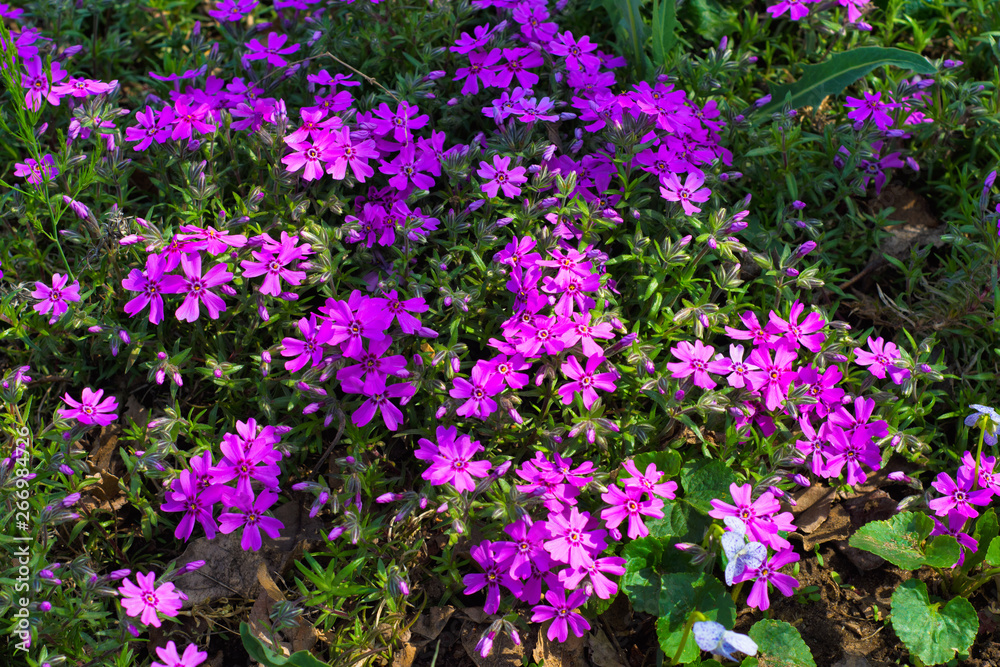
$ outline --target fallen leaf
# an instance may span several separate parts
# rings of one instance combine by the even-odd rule
[[[499,633],[494,639],[492,651],[487,657],[483,658],[476,647],[483,633],[490,627],[490,623],[477,624],[467,620],[462,626],[460,636],[462,644],[468,656],[477,667],[521,667],[525,655],[527,638],[523,636],[521,645],[515,645],[506,633]]]
[[[619,656],[617,651],[603,630],[599,629],[597,631],[588,635],[587,639],[591,652],[591,661],[598,667],[625,667]]]
[[[549,641],[546,634],[547,627],[543,626],[545,630],[540,629],[532,656],[534,662],[541,664],[545,667],[589,667],[583,653],[585,642],[584,638],[577,637],[570,630],[566,642]]]
[[[847,540],[852,533],[851,520],[847,511],[839,504],[835,504],[830,509],[826,520],[810,534],[803,536],[803,546],[806,551],[812,551],[815,545],[822,544],[826,542]]]
[[[815,531],[828,517],[835,494],[834,488],[818,484],[814,484],[793,496],[796,503],[794,510],[795,519],[794,523],[799,533],[809,534]]]
[[[436,639],[443,630],[452,616],[455,612],[455,608],[451,606],[442,606],[440,607],[431,607],[424,610],[418,617],[411,627],[412,633],[418,635],[426,640],[424,643]]]

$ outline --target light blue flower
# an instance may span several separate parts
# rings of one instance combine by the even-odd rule
[[[713,621],[694,622],[692,628],[695,639],[700,649],[719,655],[728,660],[736,661],[732,654],[735,650],[750,656],[755,655],[758,649],[757,645],[749,636],[729,631],[721,624]]]
[[[735,578],[748,569],[760,568],[766,558],[766,547],[760,542],[746,542],[746,525],[736,517],[728,516],[723,519],[730,530],[724,533],[721,538],[721,543],[728,560],[725,570],[726,585],[733,585]]]
[[[977,404],[973,404],[969,406],[976,411],[965,418],[964,424],[970,428],[976,426],[981,417],[988,416],[989,420],[986,425],[984,435],[984,442],[991,446],[995,446],[998,441],[997,433],[1000,428],[1000,414],[993,408]]]

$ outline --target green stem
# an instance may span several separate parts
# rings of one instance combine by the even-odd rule
[[[702,616],[698,611],[692,611],[689,615],[678,648],[671,661],[670,665],[676,665],[680,664],[680,660],[688,638],[692,629],[694,623],[698,618]]]

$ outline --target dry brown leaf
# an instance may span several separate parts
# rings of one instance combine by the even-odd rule
[[[835,504],[831,508],[825,521],[810,534],[803,536],[803,546],[806,551],[811,551],[816,545],[832,541],[839,541],[848,539],[852,532],[851,521],[848,513],[840,504]]]
[[[425,643],[437,638],[443,630],[452,616],[455,612],[455,608],[451,606],[441,606],[439,607],[432,607],[425,609],[411,626],[412,633],[423,638]]]
[[[821,484],[814,484],[795,495],[796,506],[794,508],[795,519],[794,523],[799,533],[810,534],[827,519],[835,496],[835,489]]]
[[[583,653],[585,642],[584,638],[577,637],[569,631],[566,642],[555,642],[547,640],[546,631],[538,632],[538,638],[532,656],[534,662],[541,664],[545,667],[587,667],[587,663]]]
[[[602,629],[598,629],[597,631],[588,635],[587,640],[591,650],[591,660],[598,667],[625,667],[621,660],[617,651],[608,638],[606,633]]]

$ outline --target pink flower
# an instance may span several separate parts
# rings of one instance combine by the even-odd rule
[[[67,287],[68,277],[55,272],[52,277],[52,283],[50,287],[41,282],[35,282],[35,289],[31,294],[32,298],[39,299],[40,303],[34,304],[33,309],[41,314],[52,313],[48,324],[54,324],[68,309],[67,301],[77,302],[81,300],[79,293],[79,282],[75,280],[72,284]]]
[[[214,486],[201,490],[199,480],[191,471],[185,470],[180,473],[179,478],[174,480],[167,495],[169,499],[160,506],[162,512],[185,512],[174,533],[176,539],[189,540],[196,520],[203,526],[207,539],[214,539],[218,527],[212,514],[213,506],[222,496],[222,487]]]
[[[93,391],[89,388],[84,388],[80,402],[73,399],[68,393],[64,395],[63,400],[70,408],[60,408],[59,412],[60,416],[66,419],[75,419],[82,424],[106,426],[117,420],[117,415],[113,413],[119,407],[116,398],[112,396],[102,400],[104,392],[100,389]]]
[[[752,500],[752,486],[748,483],[741,487],[734,483],[729,486],[735,505],[731,505],[716,499],[711,500],[712,509],[708,515],[719,520],[731,515],[746,524],[748,534],[752,540],[766,543],[770,543],[770,536],[776,532],[775,525],[768,519],[774,514],[780,511],[780,505],[771,492],[764,492],[756,500]]]
[[[262,545],[261,530],[272,539],[277,539],[283,526],[282,522],[277,519],[263,514],[278,500],[278,494],[265,490],[255,499],[252,494],[235,494],[232,498],[233,507],[239,510],[243,513],[224,513],[219,516],[220,530],[223,534],[228,534],[242,528],[241,546],[244,550],[258,551]]]
[[[265,59],[270,66],[279,67],[287,65],[288,61],[282,56],[294,53],[301,47],[297,44],[282,48],[288,39],[288,35],[280,35],[276,33],[270,33],[267,38],[267,46],[265,46],[256,38],[245,44],[250,52],[243,57],[245,61]]]
[[[882,92],[872,93],[865,92],[862,99],[847,96],[845,106],[854,110],[848,114],[848,118],[858,123],[862,123],[870,117],[876,126],[883,131],[889,130],[893,123],[893,117],[887,113],[886,109],[898,108],[900,104],[893,102],[880,102]]]
[[[396,430],[403,420],[403,414],[389,399],[394,398],[409,398],[416,392],[412,384],[404,382],[386,386],[386,377],[376,374],[364,381],[354,377],[347,378],[343,383],[344,390],[350,393],[358,393],[366,395],[367,399],[352,415],[352,422],[357,426],[363,426],[370,422],[377,412],[381,414],[385,426],[390,430]]]
[[[800,560],[800,555],[790,549],[777,552],[759,568],[747,569],[733,581],[740,582],[754,580],[754,584],[746,602],[752,607],[764,610],[769,608],[768,585],[772,585],[788,598],[792,595],[799,582],[791,576],[777,572],[781,567]]]
[[[857,349],[855,362],[860,365],[867,366],[870,373],[880,379],[885,379],[887,372],[895,385],[902,384],[910,375],[910,371],[894,365],[893,362],[903,357],[895,344],[891,342],[886,342],[881,336],[873,340],[870,336],[866,342],[871,352],[865,350]]]
[[[130,300],[124,307],[125,312],[132,318],[148,305],[150,309],[149,320],[151,324],[159,324],[163,318],[162,284],[164,280],[163,275],[165,268],[165,263],[160,255],[151,254],[147,258],[145,272],[134,268],[130,272],[129,277],[122,280],[122,286],[127,290],[141,293],[136,297]]]
[[[703,188],[704,176],[699,172],[690,172],[682,186],[676,174],[670,173],[660,181],[664,184],[660,188],[661,196],[668,201],[679,202],[687,215],[692,215],[701,211],[699,207],[695,206],[694,202],[702,203],[708,201],[711,191],[707,188]]]
[[[331,162],[327,167],[327,171],[335,180],[343,180],[346,175],[346,171],[349,166],[355,177],[360,183],[364,183],[366,178],[374,174],[374,170],[368,163],[369,158],[379,158],[379,153],[375,146],[375,141],[369,138],[355,145],[350,136],[350,128],[344,127],[332,133],[333,145],[330,151]]]
[[[560,368],[563,373],[573,381],[561,386],[558,391],[564,404],[570,404],[573,400],[574,394],[581,392],[585,408],[589,410],[598,399],[596,389],[612,392],[616,390],[615,381],[618,375],[614,372],[606,372],[595,375],[596,370],[606,361],[605,356],[595,356],[588,358],[586,368],[582,368],[574,355],[570,355]]]
[[[472,369],[469,380],[457,377],[452,380],[454,385],[449,394],[452,398],[467,399],[457,410],[457,414],[464,416],[475,416],[481,419],[485,419],[496,410],[497,404],[491,397],[503,391],[504,385],[503,378],[492,374],[478,365]]]
[[[786,397],[790,384],[797,378],[797,372],[791,367],[796,357],[796,353],[782,346],[774,350],[773,361],[769,350],[757,348],[750,354],[748,362],[759,370],[751,371],[748,375],[748,379],[755,391],[763,391],[766,409],[774,411],[779,408]]]
[[[816,0],[782,0],[778,4],[768,7],[766,11],[776,18],[788,10],[790,19],[796,21],[807,15],[809,11],[805,5],[809,2],[813,2]]]
[[[45,154],[39,162],[32,158],[26,159],[25,163],[15,163],[15,176],[26,177],[27,182],[37,185],[41,185],[44,180],[51,180],[59,173],[58,169],[54,166],[54,160],[51,154]]]
[[[317,322],[317,315],[313,312],[309,319],[301,318],[298,322],[298,326],[303,336],[303,340],[287,337],[282,340],[282,356],[295,358],[285,363],[285,370],[291,373],[296,372],[310,362],[312,367],[318,366],[324,355],[324,345],[330,342],[333,335],[332,327],[327,321],[321,325]]]
[[[671,354],[682,361],[667,364],[667,368],[671,371],[671,376],[675,378],[684,378],[692,375],[695,386],[710,390],[716,387],[716,383],[707,373],[728,373],[731,367],[729,362],[723,359],[715,361],[710,360],[715,351],[714,347],[704,345],[700,340],[696,340],[693,346],[689,341],[680,341],[677,346],[670,349]]]
[[[199,318],[200,312],[199,305],[204,303],[210,319],[218,319],[220,312],[225,311],[226,307],[224,300],[216,294],[210,291],[211,288],[230,282],[234,276],[227,269],[225,264],[217,264],[203,276],[201,258],[199,253],[186,253],[181,258],[180,263],[185,276],[167,276],[162,284],[162,293],[186,293],[185,299],[175,312],[177,320],[193,322]]]
[[[486,540],[472,548],[470,552],[473,558],[484,570],[486,574],[468,574],[463,577],[463,582],[466,586],[465,594],[469,595],[487,587],[487,598],[484,607],[485,613],[490,614],[496,613],[499,608],[501,585],[511,590],[515,595],[519,595],[522,587],[520,583],[511,577],[504,565],[496,558],[490,540]]]
[[[156,647],[156,652],[159,658],[164,662],[153,661],[149,667],[196,667],[204,662],[208,658],[208,653],[200,651],[195,644],[188,644],[181,656],[179,653],[175,641],[168,641],[167,647]]]
[[[649,531],[641,519],[640,515],[650,516],[656,518],[663,518],[663,501],[654,498],[643,501],[642,496],[645,490],[635,487],[630,487],[623,491],[614,486],[610,486],[607,493],[601,496],[602,500],[611,506],[601,511],[601,518],[605,520],[607,529],[615,529],[627,518],[629,522],[628,527],[628,538],[635,539],[649,535]]]
[[[134,584],[127,578],[123,581],[123,585],[118,589],[122,597],[121,604],[129,616],[139,616],[142,623],[160,628],[161,622],[158,616],[158,612],[170,617],[175,617],[179,611],[186,596],[176,590],[173,583],[164,583],[157,587],[155,585],[155,575],[150,572],[146,574],[137,573],[136,578],[138,585]]]
[[[482,189],[489,197],[497,197],[498,190],[502,190],[505,197],[513,197],[521,194],[521,189],[518,185],[527,182],[526,169],[522,167],[508,168],[512,158],[508,156],[493,155],[493,166],[484,161],[480,161],[480,167],[477,173],[481,178],[490,179],[482,185]]]
[[[826,334],[818,333],[825,325],[825,321],[819,313],[811,312],[799,323],[799,319],[806,306],[797,300],[791,307],[789,317],[787,321],[783,319],[774,311],[770,311],[769,322],[776,331],[784,333],[784,340],[791,349],[796,350],[801,346],[814,353],[820,353]]]
[[[298,235],[293,235],[282,238],[278,252],[273,252],[266,250],[251,252],[256,261],[245,260],[241,262],[244,277],[257,277],[264,274],[265,278],[259,288],[261,294],[277,296],[282,293],[282,280],[296,286],[300,285],[307,275],[304,271],[293,270],[287,266],[294,260],[301,259],[303,248],[297,247],[298,241]]]
[[[591,516],[589,512],[580,513],[576,507],[571,507],[568,512],[558,514],[552,513],[546,523],[552,538],[544,543],[545,549],[555,561],[568,564],[572,567],[588,566],[593,560],[593,556],[601,552],[606,545],[605,530],[590,530]]]
[[[960,467],[956,473],[957,483],[945,472],[940,472],[932,486],[944,496],[933,500],[928,503],[929,507],[939,516],[945,516],[952,512],[958,513],[968,518],[976,518],[980,514],[971,506],[975,505],[982,506],[989,505],[993,494],[989,489],[974,490],[974,477],[971,471]]]
[[[573,610],[581,606],[586,602],[588,595],[581,591],[574,591],[567,600],[564,591],[557,589],[549,589],[544,596],[550,605],[538,605],[533,608],[532,622],[539,623],[552,619],[546,634],[550,641],[565,642],[568,636],[568,630],[572,629],[575,636],[581,637],[592,627],[583,616]]]
[[[475,490],[475,478],[483,478],[487,476],[491,467],[490,461],[473,461],[472,458],[477,452],[485,451],[479,442],[471,440],[470,436],[464,434],[455,439],[454,432],[439,426],[437,430],[437,452],[431,457],[432,464],[421,476],[435,485],[452,484],[459,492]]]
[[[489,53],[475,52],[469,54],[469,67],[458,68],[453,81],[465,80],[461,92],[464,96],[473,95],[479,92],[480,80],[483,86],[492,86],[494,76],[492,68],[499,60],[502,53],[500,49],[494,48]]]

